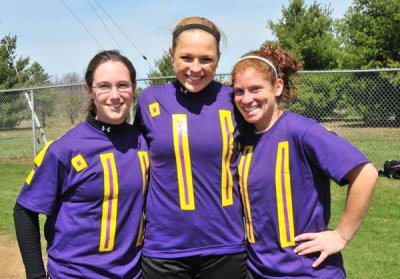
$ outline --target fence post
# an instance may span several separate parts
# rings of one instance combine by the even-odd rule
[[[31,104],[32,120],[32,130],[33,148],[33,153],[34,157],[32,158],[36,158],[36,133],[35,116],[34,98],[33,90],[30,90],[30,100]]]

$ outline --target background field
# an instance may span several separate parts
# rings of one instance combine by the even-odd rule
[[[377,278],[398,278],[400,271],[400,257],[398,252],[400,248],[400,181],[381,177],[378,183],[370,211],[363,226],[344,252],[344,257],[348,278]],[[16,269],[15,265],[19,265],[18,269],[21,275],[22,266],[15,241],[15,235],[13,227],[12,212],[16,197],[32,165],[24,160],[19,155],[17,162],[6,162],[0,163],[0,241],[0,246],[7,246],[3,250],[8,250],[6,258],[8,262],[0,261],[0,278],[24,278],[15,275]],[[332,125],[339,134],[345,137],[351,136],[353,143],[363,151],[368,156],[378,169],[383,168],[383,158],[390,159],[400,159],[400,129],[380,128],[363,128],[340,126],[332,123],[325,126]],[[339,187],[332,183],[332,215],[330,227],[334,228],[338,221],[344,205],[347,187]],[[25,143],[18,141],[18,135],[14,134],[15,141],[6,144],[0,140],[0,153],[7,152],[23,152]],[[14,272],[13,276],[4,273],[4,268],[10,269],[10,265]],[[58,137],[56,131],[51,139]]]

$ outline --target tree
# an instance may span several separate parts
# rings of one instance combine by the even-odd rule
[[[348,10],[341,21],[337,23],[339,37],[341,38],[344,54],[341,60],[343,67],[349,69],[395,67],[400,67],[400,1],[386,0],[376,0],[372,1],[364,0],[355,0]]]
[[[331,16],[332,11],[329,6],[322,8],[319,4],[315,2],[308,7],[304,4],[304,0],[291,0],[287,8],[282,7],[282,17],[276,24],[271,20],[268,21],[267,25],[275,35],[280,46],[292,53],[302,64],[305,70],[316,70],[333,69],[337,67],[337,57],[339,54],[339,48],[338,41],[335,39],[333,27],[333,20]]]
[[[0,89],[10,89],[27,87],[38,83],[43,84],[48,82],[49,77],[39,63],[35,62],[30,66],[30,57],[17,57],[16,51],[17,41],[16,36],[6,35],[0,42]],[[9,129],[18,125],[22,120],[29,119],[30,113],[23,92],[13,92],[5,92],[0,95],[0,129]]]
[[[351,69],[360,69],[383,68],[400,67],[400,2],[389,0],[376,0],[372,1],[362,0],[354,0],[353,3],[345,14],[343,19],[337,23],[338,37],[341,41],[343,52],[339,62],[342,68]],[[355,107],[359,108],[366,124],[375,126],[384,125],[399,125],[400,123],[398,79],[397,75],[372,72],[355,74],[351,86],[352,89],[350,93]]]
[[[168,52],[164,51],[162,57],[159,59],[155,61],[155,68],[152,68],[148,74],[148,78],[159,78],[171,76],[175,76],[172,60]],[[155,84],[162,84],[166,82],[168,80],[164,79],[158,79],[156,80],[152,80],[151,79],[150,84],[154,85]]]
[[[67,87],[62,89],[62,92],[57,92],[58,94],[62,93],[59,99],[62,106],[71,124],[75,124],[79,120],[81,119],[82,114],[85,110],[87,103],[88,98],[83,86],[73,86]],[[79,74],[72,72],[64,75],[61,81],[62,84],[78,84],[83,82]]]
[[[282,17],[275,23],[269,19],[267,25],[275,35],[278,40],[269,43],[277,44],[292,54],[302,65],[303,69],[308,70],[320,70],[333,69],[337,68],[337,58],[340,54],[339,49],[339,44],[334,35],[334,22],[331,16],[332,11],[329,6],[322,8],[318,3],[314,2],[310,6],[305,5],[304,0],[290,0],[288,7],[282,7]],[[318,78],[318,76],[308,75],[302,75],[301,95],[288,107],[292,110],[312,118],[319,120],[330,115],[336,107],[338,100],[336,92],[333,85]]]

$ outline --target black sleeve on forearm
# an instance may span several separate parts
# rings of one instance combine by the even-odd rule
[[[27,279],[33,279],[46,278],[46,274],[43,262],[41,249],[40,232],[38,213],[29,210],[15,203],[14,212],[14,219],[16,234],[21,254],[25,268]]]

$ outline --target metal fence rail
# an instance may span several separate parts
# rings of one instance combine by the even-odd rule
[[[337,132],[362,150],[378,168],[382,167],[384,161],[388,159],[400,159],[400,68],[394,69],[346,71],[302,71],[294,81],[299,93],[295,101],[290,104],[287,109],[320,121],[324,126]],[[46,141],[56,139],[85,118],[88,99],[83,84],[62,85],[8,90],[0,90],[0,162],[13,161],[28,161],[32,160],[37,151],[41,149]],[[137,92],[151,84],[160,84],[174,77],[163,77],[165,78],[139,79],[137,85]],[[219,74],[216,79],[226,83],[231,82],[228,74]],[[133,106],[129,120],[133,121],[134,109]]]

